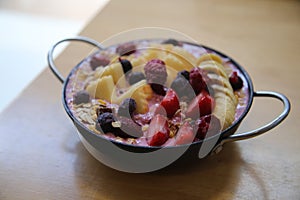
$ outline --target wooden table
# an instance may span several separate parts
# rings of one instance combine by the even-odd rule
[[[185,166],[168,168],[154,173],[142,174],[129,174],[116,171],[105,166],[93,158],[82,145],[71,121],[65,113],[61,101],[62,86],[48,69],[43,71],[0,116],[0,200],[37,199],[252,199],[300,199],[300,136],[299,131],[300,105],[299,57],[300,37],[300,1],[267,1],[240,1],[236,0],[224,1],[166,1],[112,0],[105,9],[96,15],[83,30],[81,34],[101,41],[114,34],[132,28],[151,26],[171,28],[189,35],[201,43],[227,53],[245,67],[251,76],[256,90],[270,90],[279,91],[288,96],[292,104],[292,110],[289,116],[280,126],[257,138],[233,143],[226,145],[221,153]],[[251,111],[241,126],[239,132],[256,128],[271,120],[283,109],[280,102],[268,99],[255,99]],[[78,48],[77,44],[72,43],[55,61],[65,74],[79,61],[85,56],[88,49]],[[31,63],[23,63],[24,67],[29,67]]]

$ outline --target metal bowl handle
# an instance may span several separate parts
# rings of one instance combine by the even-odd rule
[[[51,70],[54,74],[59,80],[62,84],[65,80],[65,79],[58,70],[56,66],[55,65],[53,55],[55,48],[60,44],[64,42],[73,41],[78,41],[87,43],[92,45],[100,49],[101,50],[105,49],[104,48],[101,44],[94,40],[86,37],[78,36],[77,37],[69,38],[64,39],[59,41],[52,46],[49,51],[48,54],[47,58],[48,64]]]
[[[256,129],[247,132],[234,134],[229,136],[228,137],[223,139],[212,151],[214,153],[218,153],[222,148],[223,144],[230,142],[247,139],[260,135],[272,129],[281,123],[287,116],[289,114],[291,105],[287,97],[284,95],[280,93],[269,91],[256,91],[258,92],[254,92],[254,97],[269,97],[279,99],[283,104],[284,108],[280,115],[267,124]]]

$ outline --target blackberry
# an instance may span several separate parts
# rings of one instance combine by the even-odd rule
[[[116,127],[115,129],[112,125],[112,122],[115,122],[115,118],[113,114],[109,112],[105,112],[105,113],[100,114],[97,119],[96,128],[98,130],[104,133],[108,133],[109,132],[114,133],[112,132],[116,131]]]
[[[144,79],[145,79],[145,75],[141,72],[132,72],[129,76],[128,81],[130,85],[132,85]]]
[[[137,105],[135,100],[131,98],[128,98],[124,99],[122,103],[120,105],[118,111],[118,115],[121,116],[127,117],[131,118],[131,117],[136,109]]]
[[[75,104],[88,103],[90,100],[90,96],[88,92],[84,90],[77,92],[73,97],[73,103]]]
[[[119,57],[119,62],[121,63],[123,70],[124,74],[125,74],[132,69],[132,65],[130,61],[126,59],[121,59],[123,58]]]

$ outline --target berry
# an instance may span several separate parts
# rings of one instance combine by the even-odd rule
[[[96,107],[96,112],[97,116],[98,116],[106,112],[108,112],[112,113],[113,112],[112,108],[111,108],[104,106],[100,105],[97,109]]]
[[[186,112],[186,117],[193,118],[191,119],[196,119],[202,116],[206,115],[211,114],[212,111],[214,106],[214,100],[204,89],[199,95],[195,97],[189,105]]]
[[[182,76],[177,76],[173,82],[172,83],[170,87],[177,93],[179,98],[186,97],[191,97],[191,96],[195,94],[193,94],[192,89],[190,85],[188,80],[187,80]]]
[[[167,79],[167,72],[165,63],[161,60],[157,59],[153,59],[146,63],[146,64],[144,67],[147,83],[153,83],[157,84],[164,85]]]
[[[145,75],[141,72],[132,72],[129,76],[128,81],[130,85],[132,85],[144,79],[145,79]]]
[[[90,96],[88,92],[84,90],[77,92],[73,97],[73,103],[75,104],[88,103],[90,100]]]
[[[159,114],[158,114],[154,116],[149,125],[149,127],[146,133],[147,141],[147,143],[151,146],[160,146],[162,145],[168,140],[170,131],[168,126],[168,122],[166,118],[163,116]]]
[[[113,114],[109,112],[105,112],[107,113],[103,113],[98,116],[96,125],[96,129],[104,133],[113,132],[117,129],[112,126],[112,122],[115,122],[115,118]]]
[[[212,136],[217,134],[220,133],[221,129],[221,124],[219,119],[214,115],[207,115],[199,118],[195,123],[197,131],[197,133],[196,137],[202,140],[207,136]]]
[[[189,80],[190,73],[188,71],[184,70],[183,70],[179,72],[178,71],[177,77],[183,77],[187,80]]]
[[[174,39],[168,39],[164,41],[163,40],[162,44],[171,44],[175,46],[182,46],[182,44],[178,41]]]
[[[119,45],[116,49],[116,53],[117,53],[121,56],[127,56],[135,52],[136,50],[136,45],[130,42],[131,43],[126,43]]]
[[[163,96],[166,94],[166,89],[163,85],[154,83],[151,83],[150,85],[152,90],[157,94]]]
[[[207,76],[203,70],[197,67],[194,67],[190,72],[189,76],[189,80],[191,85],[194,90],[195,94],[197,95],[202,91],[200,90],[204,90],[208,91],[205,76]]]
[[[168,118],[172,118],[173,116],[180,107],[179,101],[177,95],[175,91],[171,89],[169,89],[160,104],[166,110],[167,116]]]
[[[124,74],[125,74],[132,69],[132,65],[130,61],[126,59],[121,59],[121,57],[119,57],[119,62],[121,63],[123,70]]]
[[[195,132],[192,126],[187,122],[185,122],[180,128],[177,133],[176,136],[176,145],[189,144],[193,142],[195,137]]]
[[[110,62],[110,58],[106,55],[104,55],[99,53],[94,55],[93,56],[90,61],[90,65],[93,70],[95,70],[97,67],[102,66],[107,66]]]
[[[134,99],[130,98],[125,98],[127,99],[124,99],[122,103],[120,105],[118,111],[118,115],[121,116],[129,117],[130,118],[133,114],[137,107],[136,101]]]
[[[236,71],[234,71],[229,78],[230,83],[233,89],[234,90],[238,90],[242,88],[243,86],[243,81],[238,75]]]
[[[120,123],[120,128],[115,131],[114,134],[117,136],[125,138],[131,137],[133,138],[137,138],[143,136],[143,134],[141,126],[136,123],[131,119],[124,117],[119,117],[118,120]]]

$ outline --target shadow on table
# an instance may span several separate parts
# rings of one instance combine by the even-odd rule
[[[131,174],[117,171],[102,164],[91,156],[84,148],[82,144],[78,142],[77,149],[77,159],[74,166],[76,183],[82,197],[91,198],[95,198],[98,196],[111,199],[168,199],[199,199],[214,199],[224,192],[230,199],[230,194],[234,193],[236,187],[239,182],[239,172],[242,161],[240,157],[238,146],[234,143],[226,145],[224,149],[218,155],[210,156],[192,163],[182,162],[174,164],[168,167],[156,172],[141,174]]]

